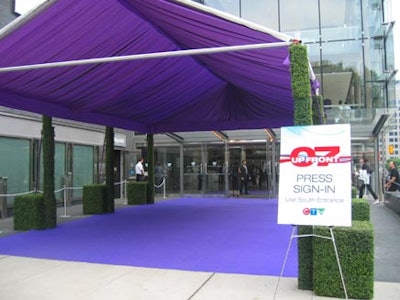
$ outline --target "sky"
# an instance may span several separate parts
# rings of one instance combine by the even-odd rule
[[[15,12],[16,12],[21,15],[26,13],[33,9],[42,3],[46,1],[47,0],[16,0],[15,3]]]
[[[391,11],[392,15],[392,20],[396,21],[394,28],[394,36],[395,58],[395,64],[397,69],[400,69],[400,1],[396,0],[392,0],[392,7]],[[28,12],[36,7],[47,0],[16,0],[16,4],[15,9],[17,13],[22,14]],[[396,75],[397,80],[400,80],[400,71]]]

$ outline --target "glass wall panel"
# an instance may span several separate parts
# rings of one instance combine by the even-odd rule
[[[381,0],[369,0],[365,1],[365,0],[362,3],[363,5],[364,35],[364,36],[368,38],[373,36],[380,35],[381,27],[382,21],[383,23],[382,13],[382,9]]]
[[[379,81],[381,77],[382,73],[384,69],[385,61],[384,52],[385,54],[384,47],[384,38],[377,38],[375,39],[371,39],[364,42],[365,48],[364,46],[365,54],[365,74],[367,82]]]
[[[236,16],[240,16],[240,8],[241,0],[233,0],[229,1],[217,0],[205,0],[204,3],[206,5],[214,8],[228,13]]]
[[[305,0],[301,1],[295,0],[280,0],[280,31],[287,33],[295,38],[300,39],[304,42],[314,42],[319,40],[319,25],[318,0]]]
[[[364,101],[362,100],[363,76],[363,66],[362,45],[361,41],[342,41],[340,42],[331,42],[322,44],[322,78],[319,78],[321,82],[321,93],[325,99],[330,99],[332,105],[339,105],[339,101],[346,102],[354,108],[362,106]]]
[[[389,30],[388,34],[385,39],[385,54],[386,59],[385,64],[385,70],[390,71],[395,70],[395,56],[394,43],[393,30]]]
[[[225,189],[225,172],[224,168],[225,156],[225,144],[219,144],[217,145],[207,145],[207,163],[206,192],[215,194],[215,193],[219,194],[223,194]]]
[[[0,177],[7,177],[7,193],[12,194],[26,192],[30,191],[30,162],[31,144],[30,140],[12,138],[0,137]],[[12,196],[7,198],[8,205],[12,205],[14,200]]]
[[[205,156],[205,152],[201,150],[204,149],[203,145],[199,145],[195,146],[186,146],[184,149],[184,193],[204,193],[206,190],[206,181],[207,163],[207,159]]]
[[[361,38],[361,11],[360,0],[324,0],[320,1],[321,23],[321,37],[323,41]]]
[[[66,173],[65,166],[66,145],[63,143],[55,143],[55,189],[56,191],[62,189],[65,183],[65,177]],[[56,193],[56,199],[58,199],[63,198],[63,194],[61,191],[60,193]]]
[[[94,151],[93,146],[73,145],[73,151],[72,177],[73,187],[81,187],[87,184],[92,184],[94,179]],[[82,198],[82,189],[73,189],[73,198],[74,200]]]
[[[161,167],[161,171],[165,177],[166,191],[168,193],[172,193],[176,194],[180,193],[180,146],[171,146],[165,147],[159,146],[161,147],[155,147],[155,163],[159,162]],[[163,191],[156,189],[157,194]]]
[[[241,0],[241,17],[248,20],[274,30],[279,31],[278,6],[278,0]]]

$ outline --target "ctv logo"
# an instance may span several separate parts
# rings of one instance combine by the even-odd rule
[[[303,146],[293,149],[290,155],[281,155],[280,163],[291,162],[294,166],[301,167],[307,167],[315,164],[318,166],[327,166],[331,163],[344,163],[351,162],[351,156],[337,156],[340,152],[340,146],[319,146],[312,148]]]
[[[325,212],[325,208],[304,208],[303,210],[303,214],[306,215],[314,216],[321,215]]]

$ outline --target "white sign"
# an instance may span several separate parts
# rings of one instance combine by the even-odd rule
[[[281,128],[281,144],[278,209],[278,224],[304,225],[337,226],[351,226],[351,133],[349,124],[334,125],[298,126]]]

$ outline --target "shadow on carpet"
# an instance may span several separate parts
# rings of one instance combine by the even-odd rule
[[[277,199],[271,199],[185,198],[180,198],[158,202],[153,205],[123,207],[113,214],[95,215],[74,221],[59,224],[57,228],[39,231],[34,230],[0,238],[0,254],[51,259],[142,267],[241,274],[279,276],[291,234],[292,226],[277,225]],[[297,277],[297,242],[294,238],[284,272],[285,277]]]

